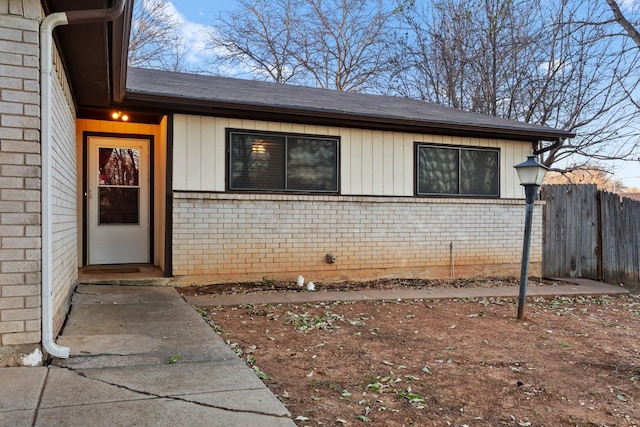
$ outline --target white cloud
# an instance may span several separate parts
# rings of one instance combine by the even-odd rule
[[[186,64],[189,68],[200,69],[204,69],[208,68],[206,65],[207,59],[211,59],[211,52],[207,47],[209,39],[208,34],[215,31],[215,27],[190,21],[181,13],[177,10],[172,2],[169,2],[167,10],[177,23],[180,30],[180,34],[187,51],[185,57]]]
[[[637,0],[620,0],[619,3],[621,9],[631,11],[640,8],[640,2]]]
[[[217,54],[223,55],[225,53],[218,48],[210,47],[210,34],[216,34],[219,29],[215,26],[198,23],[191,21],[174,6],[173,2],[169,1],[167,11],[177,23],[180,30],[180,36],[185,49],[185,64],[186,68],[189,72],[200,73],[207,73],[214,72],[219,75],[232,77],[250,76],[254,74],[246,67],[242,65],[236,65],[232,67],[228,67],[221,62],[212,67],[212,62],[216,61]],[[197,13],[202,16],[202,11]]]

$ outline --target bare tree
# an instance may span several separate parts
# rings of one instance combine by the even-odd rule
[[[606,0],[613,14],[614,20],[623,28],[626,33],[634,42],[637,48],[640,48],[640,32],[637,27],[640,22],[640,5],[633,3],[628,16],[623,12],[618,3],[614,0]],[[640,109],[640,102],[637,95],[634,96],[633,89],[627,91],[637,109]],[[597,23],[594,25],[604,25],[601,23]]]
[[[636,27],[623,13],[618,3],[614,0],[606,0],[614,16],[614,19],[621,25],[628,35],[635,43],[640,48],[640,33]],[[636,23],[637,26],[637,20]]]
[[[392,85],[402,96],[415,97],[461,109],[512,118],[517,99],[514,95],[522,91],[523,75],[532,73],[528,69],[541,60],[534,58],[536,38],[533,24],[537,18],[529,2],[497,1],[482,1],[448,0],[448,1],[429,3],[406,14],[407,34],[401,41],[401,49],[396,57],[396,72]]]
[[[546,2],[507,0],[479,0],[471,2],[459,0],[445,0],[425,9],[414,9],[407,16],[407,33],[397,60],[399,73],[393,77],[400,95],[413,96],[459,108],[576,132],[576,139],[542,145],[544,163],[549,166],[580,167],[595,160],[623,159],[637,156],[639,130],[636,124],[640,112],[629,98],[638,88],[638,67],[640,59],[637,49],[630,49],[628,42],[613,31],[610,24],[588,25],[584,22],[603,22],[607,8],[596,0],[559,0]]]
[[[179,32],[180,24],[171,12],[171,6],[168,0],[139,0],[134,3],[129,49],[128,65],[135,67],[151,68],[175,71],[184,71],[184,58],[187,52],[187,48]]]
[[[239,9],[218,17],[216,33],[210,33],[211,46],[227,69],[233,68],[236,74],[244,72],[255,78],[264,78],[280,83],[294,83],[340,90],[375,90],[378,86],[376,79],[389,70],[389,44],[393,43],[391,23],[398,12],[382,0],[239,0]]]
[[[635,19],[629,19],[614,0],[492,0],[445,0],[424,3],[420,8],[411,0],[395,0],[394,4],[381,0],[239,0],[237,9],[219,17],[216,30],[209,33],[212,51],[212,67],[219,67],[216,73],[350,91],[381,92],[426,100],[461,109],[572,131],[578,136],[570,140],[540,143],[538,149],[544,163],[557,169],[577,169],[613,159],[637,159],[640,151],[640,105],[637,100],[640,83],[640,50],[637,45]],[[163,68],[180,69],[182,54],[170,20],[162,13],[164,0],[145,0],[143,10],[154,18],[138,18],[140,37],[132,37],[134,50],[131,63],[141,62]]]
[[[462,2],[449,2],[445,3],[433,3],[429,9],[415,10],[406,15],[408,28],[404,36],[400,41],[400,48],[394,60],[395,71],[391,83],[392,91],[406,97],[426,100],[458,109],[470,109],[471,105],[467,95],[469,91],[467,77],[472,71],[473,54],[469,41],[473,38],[469,26],[472,16]]]
[[[346,91],[376,91],[379,86],[380,78],[390,70],[390,46],[394,41],[391,36],[393,31],[392,24],[396,9],[392,9],[382,0],[306,0],[308,6],[302,16],[302,24],[294,53],[298,61],[305,70],[308,84],[324,88]]]
[[[280,83],[287,83],[297,75],[301,67],[292,52],[300,21],[297,11],[302,6],[298,0],[238,0],[238,9],[218,17],[216,29],[208,33],[213,51],[218,53],[213,61],[220,61],[229,69],[234,69],[233,74],[248,74],[254,78],[271,80]],[[221,64],[210,64],[219,68]]]
[[[597,168],[588,167],[580,169],[573,169],[572,171],[563,173],[552,171],[545,175],[544,184],[596,184],[598,189],[611,192],[624,192],[626,189],[622,181],[613,179],[609,173]]]

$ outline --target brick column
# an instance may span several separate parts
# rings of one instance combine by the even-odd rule
[[[28,354],[39,347],[41,326],[40,309],[40,244],[41,240],[40,211],[39,75],[38,34],[41,12],[39,2],[27,0],[9,0],[0,3],[0,365],[14,364],[21,354]],[[10,349],[20,349],[12,353]]]

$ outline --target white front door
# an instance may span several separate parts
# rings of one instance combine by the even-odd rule
[[[87,146],[88,153],[87,186],[87,264],[92,265],[105,264],[150,263],[149,154],[149,139],[144,139],[89,136]]]

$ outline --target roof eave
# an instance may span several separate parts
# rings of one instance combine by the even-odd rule
[[[59,26],[54,33],[60,54],[68,79],[76,108],[108,108],[113,101],[121,102],[126,93],[128,43],[133,7],[133,0],[125,0],[125,11],[112,22],[101,22],[78,25]],[[46,13],[107,9],[113,4],[113,0],[42,0],[42,6]]]
[[[112,90],[112,98],[113,102],[120,103],[123,101],[126,94],[126,85],[128,62],[129,39],[130,35],[133,10],[133,0],[127,0],[125,3],[125,8],[121,17],[113,22],[112,44],[111,55],[111,66],[112,74],[111,78]]]
[[[552,129],[538,130],[490,127],[463,123],[445,123],[393,117],[374,116],[316,109],[304,109],[293,107],[270,106],[242,103],[236,103],[166,97],[150,94],[127,92],[123,105],[130,108],[138,108],[160,112],[163,114],[174,113],[195,114],[213,116],[271,121],[283,121],[295,123],[392,131],[444,134],[469,137],[481,137],[535,142],[539,141],[553,141],[574,137],[574,133]]]

